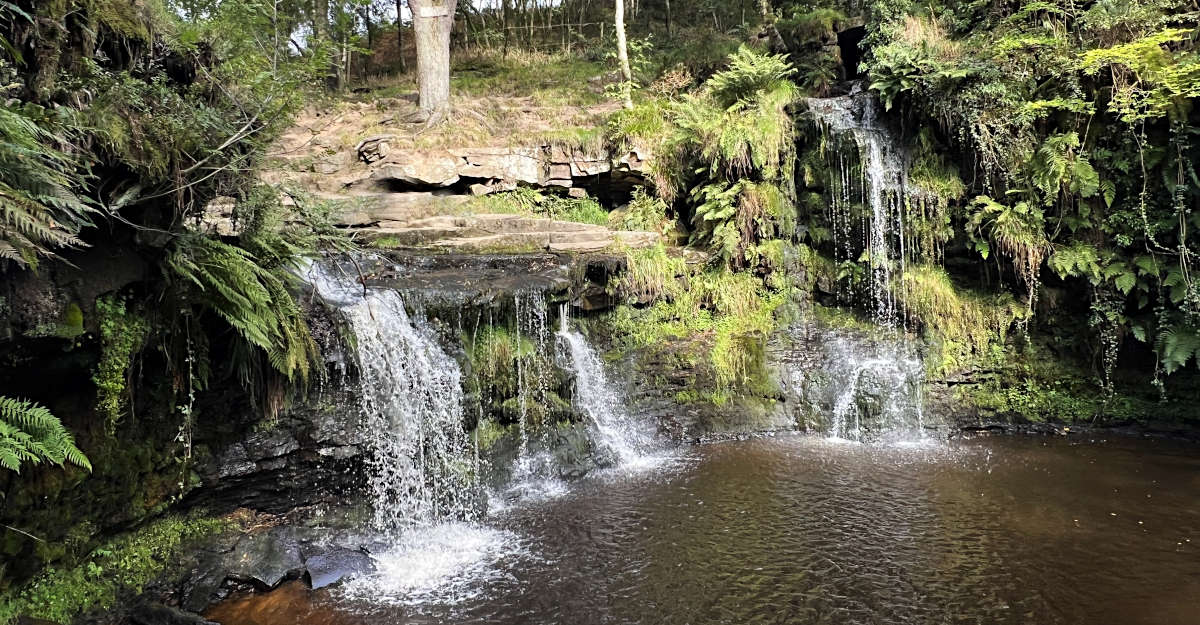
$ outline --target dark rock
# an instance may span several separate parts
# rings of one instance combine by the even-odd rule
[[[304,564],[299,547],[286,528],[277,528],[269,532],[245,536],[232,551],[225,556],[224,562],[228,569],[226,578],[249,582],[262,589],[272,589],[285,579],[298,577],[304,569]]]
[[[339,547],[327,552],[309,557],[305,562],[305,575],[312,589],[318,589],[335,583],[345,578],[365,573],[372,573],[375,569],[374,561],[366,554],[361,551]]]
[[[218,625],[196,614],[157,603],[145,603],[134,608],[129,615],[128,622],[134,625]]]

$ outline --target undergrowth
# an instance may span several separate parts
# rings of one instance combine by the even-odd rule
[[[96,548],[79,563],[69,568],[48,568],[25,585],[0,596],[0,623],[10,623],[21,617],[66,624],[85,611],[111,609],[125,593],[137,594],[174,561],[188,544],[231,527],[232,520],[200,516],[161,518],[135,531],[112,540]]]

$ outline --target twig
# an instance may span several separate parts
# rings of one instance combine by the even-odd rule
[[[40,542],[45,543],[45,540],[34,535],[30,533],[8,525],[1,525],[7,529],[13,531]]]

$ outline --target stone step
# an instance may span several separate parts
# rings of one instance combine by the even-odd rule
[[[334,222],[339,225],[350,226],[361,226],[381,221],[406,222],[448,212],[470,200],[470,196],[454,195],[444,195],[425,192],[413,192],[411,193],[392,193],[350,196],[327,195],[322,198],[339,202],[341,206],[339,211],[334,217]]]
[[[553,252],[577,252],[577,253],[601,251],[611,246],[613,242],[611,238],[603,240],[589,241],[555,242],[551,241],[548,249]]]
[[[384,238],[391,238],[397,245],[406,246],[417,246],[433,244],[445,240],[483,236],[489,234],[475,229],[452,227],[389,227],[388,226],[363,229],[359,231],[359,236],[368,241],[372,241]]]
[[[631,248],[643,248],[653,246],[660,242],[661,238],[659,233],[647,231],[614,231],[612,234],[619,243]]]
[[[611,244],[613,240],[613,233],[606,229],[599,231],[552,231],[548,232],[551,244],[558,243],[604,242],[605,245]]]
[[[436,242],[435,246],[451,249],[470,251],[523,250],[545,250],[550,246],[549,237],[546,233],[528,232],[514,232],[471,237],[448,239]]]

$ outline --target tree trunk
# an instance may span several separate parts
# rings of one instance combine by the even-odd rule
[[[329,26],[329,0],[314,0],[313,9],[313,31],[316,39],[321,40],[328,36]]]
[[[407,68],[404,52],[403,21],[402,18],[402,0],[396,0],[397,20],[396,19],[398,52],[399,66],[402,73],[407,73]]]
[[[471,15],[472,11],[469,3],[463,13],[465,21],[466,33],[464,39],[465,45],[460,47],[469,49],[471,46],[472,40],[476,33],[479,32],[475,25]]]
[[[615,27],[618,51],[618,59],[623,81],[621,88],[622,105],[627,109],[633,109],[631,96],[632,84],[632,77],[627,48],[626,34],[624,20],[624,0],[615,0]]]
[[[512,7],[511,4],[511,0],[503,0],[502,4],[504,37],[503,42],[503,52],[506,57],[509,51],[511,20]]]
[[[372,23],[371,18],[371,7],[367,6],[363,6],[361,9],[361,17],[364,23],[367,44],[367,48],[370,52],[373,48]]]
[[[454,20],[456,0],[408,0],[413,16],[415,42],[417,49],[417,65],[420,113],[431,125],[444,119],[449,110],[449,79],[450,63],[449,54],[450,34]]]
[[[671,38],[672,23],[671,6],[670,0],[665,0],[665,23],[666,37]]]

